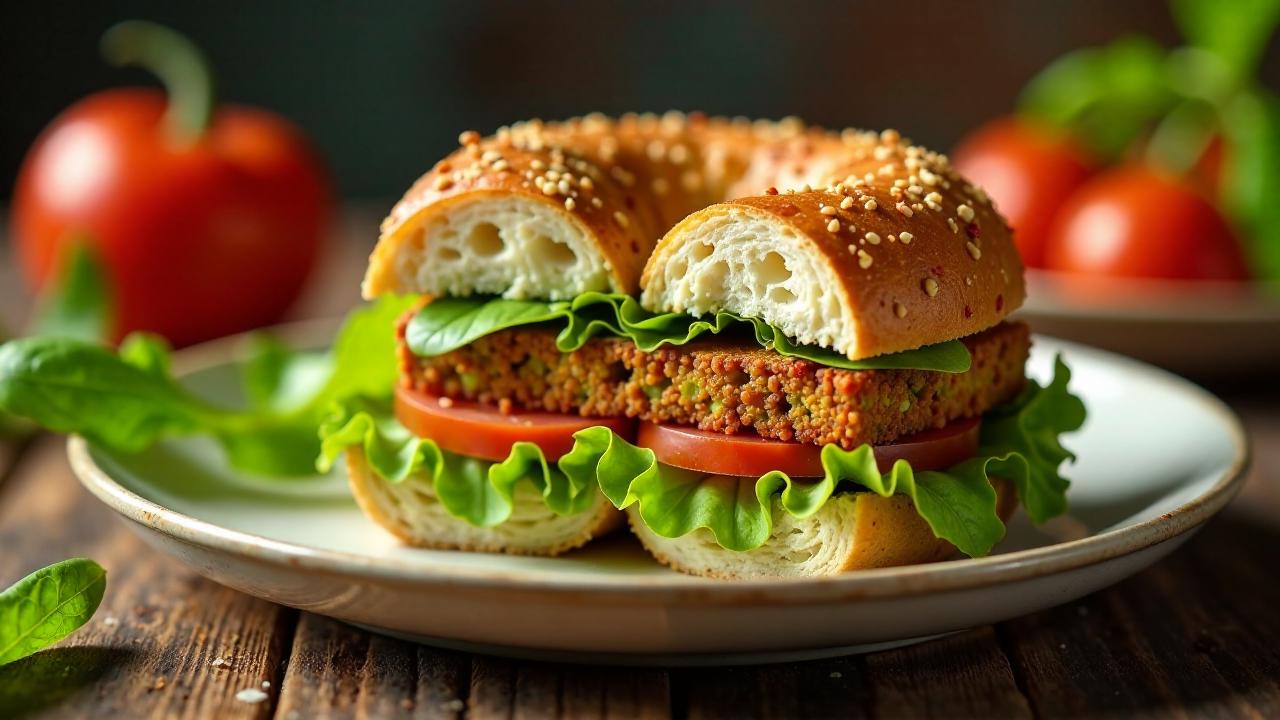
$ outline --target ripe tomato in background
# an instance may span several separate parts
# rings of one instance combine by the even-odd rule
[[[169,92],[122,88],[95,94],[69,107],[42,133],[22,163],[13,197],[12,232],[25,275],[37,289],[53,278],[67,243],[88,242],[104,267],[113,297],[113,340],[135,330],[152,330],[180,346],[269,324],[279,320],[299,294],[315,263],[330,220],[331,190],[321,163],[298,129],[269,112],[243,107],[213,108],[208,77],[198,51],[177,33],[145,23],[126,23],[112,30],[121,64],[142,64],[160,75]]]
[[[1013,236],[1027,267],[1042,267],[1049,228],[1055,213],[1077,187],[1084,183],[1094,171],[1094,164],[1085,150],[1068,135],[1019,118],[1008,117],[989,122],[968,135],[955,149],[952,160],[959,171],[984,189],[995,201],[998,209],[1008,220],[1014,231]]]
[[[1101,276],[1199,280],[1246,280],[1249,276],[1239,241],[1219,210],[1206,197],[1185,182],[1140,166],[1123,166],[1103,172],[1078,190],[1056,216],[1046,251],[1046,265],[1051,269]]]

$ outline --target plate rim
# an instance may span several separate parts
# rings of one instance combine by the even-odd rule
[[[1134,359],[1078,343],[1036,335],[1070,351],[1096,356],[1099,361],[1130,367],[1195,398],[1227,428],[1234,447],[1232,462],[1210,489],[1158,517],[1075,540],[985,557],[869,570],[822,578],[789,578],[722,581],[678,575],[645,577],[641,583],[632,578],[494,568],[432,567],[413,561],[316,548],[226,528],[163,506],[123,487],[93,460],[88,441],[79,436],[68,437],[67,450],[71,467],[81,484],[123,518],[177,540],[283,567],[345,577],[355,576],[420,586],[445,585],[455,588],[538,591],[556,593],[586,593],[626,604],[647,603],[653,600],[741,605],[823,603],[865,599],[886,599],[995,586],[1067,572],[1129,555],[1195,530],[1225,506],[1238,493],[1252,461],[1252,446],[1239,418],[1222,400],[1189,380]],[[174,371],[179,376],[231,359],[249,333],[214,340],[176,353]],[[314,340],[330,337],[337,324],[333,318],[278,326],[266,330],[296,345],[320,345]],[[370,531],[381,532],[370,522]]]

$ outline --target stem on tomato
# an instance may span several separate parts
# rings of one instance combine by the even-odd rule
[[[170,102],[163,120],[173,140],[181,145],[193,144],[202,136],[210,123],[214,107],[214,84],[211,68],[205,56],[195,44],[178,32],[152,22],[132,20],[119,23],[105,31],[101,41],[102,53],[109,63],[119,67],[140,67],[156,75],[165,87]]]

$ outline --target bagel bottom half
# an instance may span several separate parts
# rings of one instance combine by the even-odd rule
[[[430,475],[418,472],[398,483],[387,482],[371,470],[361,449],[353,447],[346,452],[349,483],[359,506],[368,517],[405,543],[427,548],[529,555],[557,555],[579,547],[622,526],[622,515],[601,493],[587,511],[567,516],[557,515],[547,507],[539,493],[528,483],[517,483],[511,516],[503,523],[490,527],[478,527],[449,514],[436,496]]]
[[[683,573],[728,579],[775,577],[804,577],[834,575],[851,570],[887,567],[933,562],[949,558],[957,552],[951,543],[937,538],[906,495],[885,497],[869,492],[834,495],[822,508],[808,518],[795,518],[774,505],[772,534],[762,547],[740,553],[722,548],[705,527],[675,539],[656,535],[640,518],[636,504],[626,509],[632,531],[651,554],[664,564]],[[1016,493],[1011,482],[997,480],[994,484],[997,494],[997,515],[1006,522],[1017,507]]]

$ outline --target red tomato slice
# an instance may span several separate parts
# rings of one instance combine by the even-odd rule
[[[634,422],[626,418],[592,418],[558,413],[521,411],[505,414],[495,408],[471,401],[455,400],[433,396],[400,386],[395,394],[395,413],[398,420],[415,436],[433,440],[443,449],[467,456],[496,461],[505,460],[515,442],[523,441],[532,442],[541,448],[548,461],[555,461],[569,452],[573,445],[573,433],[588,427],[603,426],[628,439],[634,436]]]
[[[652,449],[660,462],[685,469],[719,475],[757,477],[773,470],[779,470],[793,477],[819,477],[823,475],[820,456],[822,446],[773,440],[752,436],[728,435],[685,427],[640,423],[636,442],[640,445]],[[973,456],[978,448],[980,417],[951,423],[944,428],[917,433],[892,444],[874,447],[874,452],[879,469],[885,473],[897,459],[905,459],[916,471],[944,469]]]

